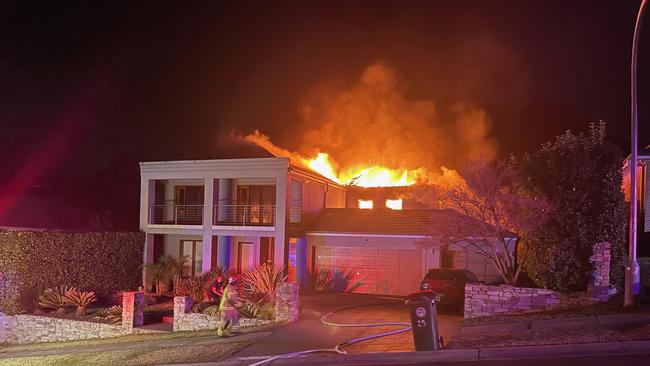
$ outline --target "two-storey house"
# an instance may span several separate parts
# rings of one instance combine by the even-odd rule
[[[314,172],[292,165],[288,158],[254,158],[189,161],[140,162],[141,181],[140,229],[146,234],[144,262],[151,263],[163,255],[186,258],[182,275],[189,276],[218,266],[239,271],[267,262],[280,266],[287,266],[292,274],[300,276],[306,282],[307,270],[305,261],[298,261],[297,258],[306,258],[306,243],[303,232],[305,227],[323,208],[345,207],[345,188]]]

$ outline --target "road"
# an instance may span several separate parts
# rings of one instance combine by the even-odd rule
[[[622,355],[605,356],[601,355],[575,357],[545,358],[533,359],[490,360],[458,361],[400,363],[400,366],[464,366],[518,366],[522,365],[529,366],[545,366],[549,365],[556,366],[603,366],[626,365],[646,365],[650,364],[650,353],[646,354]],[[376,365],[373,363],[355,363],[355,366]]]

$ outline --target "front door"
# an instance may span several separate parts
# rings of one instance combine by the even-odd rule
[[[254,265],[254,244],[251,242],[238,242],[238,250],[237,271],[240,273],[253,267]]]

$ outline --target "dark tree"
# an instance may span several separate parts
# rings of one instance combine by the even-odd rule
[[[529,254],[525,267],[531,277],[541,286],[562,291],[584,290],[591,279],[592,268],[589,261],[594,243],[606,241],[612,244],[611,276],[613,284],[620,288],[623,277],[625,254],[625,203],[622,188],[622,170],[623,158],[619,148],[605,139],[605,124],[592,124],[589,133],[574,134],[569,131],[556,137],[555,141],[546,143],[536,152],[525,155],[515,163],[522,183],[531,193],[545,196],[556,209],[555,214],[537,231],[527,237],[526,244]]]

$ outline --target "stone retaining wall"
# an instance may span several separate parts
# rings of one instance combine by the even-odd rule
[[[0,314],[0,343],[22,344],[27,343],[50,342],[76,340],[83,339],[106,338],[119,336],[132,333],[132,328],[126,328],[120,325],[113,325],[100,323],[57,318],[45,316],[23,315],[8,316]]]
[[[218,316],[195,313],[191,312],[192,304],[191,298],[186,296],[178,296],[174,298],[174,312],[173,331],[192,331],[218,328],[221,321]],[[299,283],[295,282],[288,282],[284,283],[280,283],[276,291],[275,322],[284,321],[294,321],[298,319],[299,309]],[[241,318],[236,328],[258,326],[271,323],[271,320],[265,320],[249,318]]]
[[[173,331],[191,331],[217,329],[221,323],[220,317],[210,315],[191,312],[192,304],[191,298],[186,296],[178,296],[174,298],[174,310]],[[272,323],[270,320],[265,320],[249,318],[241,318],[238,325],[234,325],[233,329],[263,325]]]
[[[51,342],[114,337],[133,333],[133,326],[139,326],[143,324],[144,293],[138,292],[124,292],[122,302],[122,325],[115,325],[70,319],[66,319],[46,316],[26,315],[20,315],[10,316],[0,313],[0,343],[23,344],[28,343]]]
[[[288,321],[290,322],[298,320],[299,312],[299,282],[287,282],[279,284],[276,293],[276,303],[275,310],[276,312],[275,321]]]
[[[464,318],[472,318],[493,315],[503,313],[523,312],[534,310],[544,310],[559,305],[561,298],[560,293],[551,290],[538,288],[523,288],[505,285],[497,286],[491,286],[479,284],[465,284]]]

